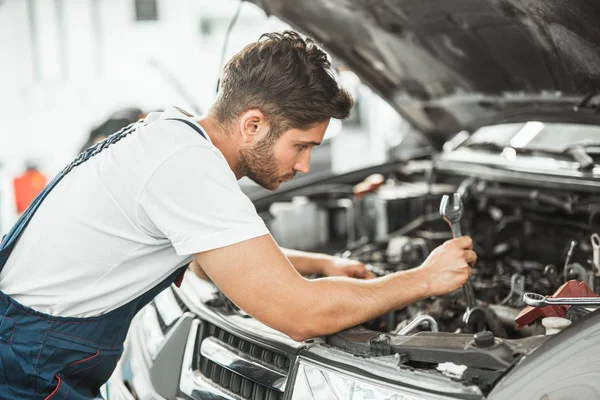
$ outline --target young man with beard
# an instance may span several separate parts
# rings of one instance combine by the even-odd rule
[[[178,279],[189,263],[195,273],[214,282],[235,304],[257,319],[297,340],[333,333],[424,298],[454,291],[464,283],[476,258],[469,237],[455,239],[434,250],[420,267],[374,279],[326,278],[307,281],[300,273],[372,278],[361,263],[320,255],[279,249],[249,199],[242,193],[236,180],[246,176],[268,189],[275,189],[298,172],[309,173],[310,150],[321,143],[330,118],[346,118],[353,102],[333,79],[326,54],[313,43],[292,32],[265,35],[233,57],[225,67],[218,99],[206,116],[195,118],[174,106],[161,113],[153,113],[83,152],[50,183],[3,240],[0,249],[0,398],[94,398],[117,364],[132,316],[162,290]]]

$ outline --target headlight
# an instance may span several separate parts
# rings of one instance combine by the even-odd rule
[[[323,399],[348,400],[430,400],[451,399],[448,397],[420,392],[419,390],[410,388],[399,388],[349,372],[335,369],[313,363],[305,359],[299,359],[298,364],[298,370],[293,388],[292,400]]]

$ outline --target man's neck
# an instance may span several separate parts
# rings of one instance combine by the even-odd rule
[[[205,115],[195,120],[199,123],[210,138],[213,144],[221,151],[233,172],[238,180],[242,178],[241,173],[236,169],[239,162],[239,150],[237,147],[235,140],[235,136],[224,131],[217,121],[211,115]]]

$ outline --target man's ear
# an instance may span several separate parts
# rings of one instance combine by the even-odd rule
[[[258,140],[262,135],[266,133],[268,128],[266,120],[264,114],[260,110],[256,109],[252,109],[247,111],[241,116],[240,121],[240,130],[243,139],[245,143],[249,143]]]

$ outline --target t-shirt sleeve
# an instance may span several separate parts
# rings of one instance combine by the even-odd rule
[[[189,255],[234,244],[270,233],[250,200],[241,190],[233,173],[224,159],[213,148],[202,146],[186,148],[175,153],[160,164],[149,178],[141,192],[138,205],[138,216],[141,227],[151,234],[166,238],[170,241],[178,255]]]

